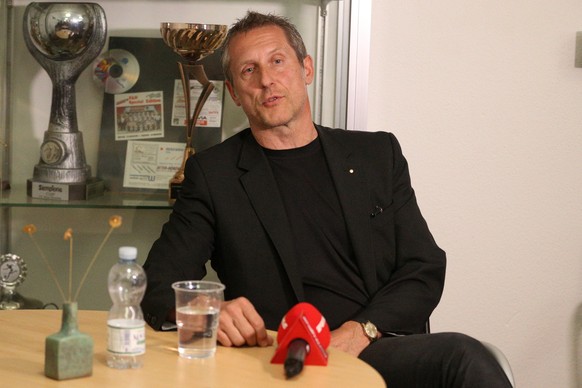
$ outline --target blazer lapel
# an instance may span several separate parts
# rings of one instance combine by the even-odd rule
[[[344,214],[346,225],[358,267],[367,289],[371,293],[377,288],[376,271],[370,259],[373,255],[373,249],[371,240],[370,215],[369,188],[364,176],[362,167],[357,157],[349,147],[337,141],[333,134],[318,127],[318,131],[322,145]]]
[[[243,142],[239,163],[239,167],[247,172],[241,176],[240,180],[258,217],[272,241],[280,257],[298,301],[304,301],[304,293],[300,273],[297,267],[295,252],[292,242],[289,238],[291,231],[282,200],[275,180],[268,162],[259,145],[249,131]]]

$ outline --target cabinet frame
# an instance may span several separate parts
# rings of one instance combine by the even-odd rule
[[[337,61],[335,67],[334,87],[338,89],[335,100],[335,112],[331,121],[322,124],[344,128],[348,130],[356,129],[367,130],[367,109],[371,24],[371,0],[320,0],[319,4],[317,49],[323,49],[326,34],[337,34],[336,46]],[[12,43],[19,34],[11,29],[14,24],[12,8],[27,2],[10,0],[0,0],[0,37],[0,75],[0,177],[14,184],[11,161],[15,150],[11,147],[14,137],[19,135],[13,131],[13,119],[11,115],[11,83],[13,67]],[[11,201],[6,199],[7,192],[0,192],[0,253],[10,252],[11,244],[11,235],[13,228],[11,214],[11,207],[60,207],[70,209],[76,208],[129,209],[162,209],[170,207],[158,198],[150,202],[143,198],[131,199],[127,202],[103,201],[79,203],[57,203],[41,200]],[[319,104],[323,98],[322,91],[328,86],[323,79],[316,79],[314,98],[314,121],[320,122],[322,116]],[[337,10],[337,30],[333,31],[327,25],[328,9],[333,2]],[[147,4],[153,0],[143,0],[134,2]],[[226,3],[237,4],[238,0],[225,0]],[[99,3],[115,2],[113,0],[103,0]],[[312,54],[326,56],[325,52]],[[318,68],[318,74],[324,71]]]

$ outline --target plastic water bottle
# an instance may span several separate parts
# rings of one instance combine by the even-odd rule
[[[145,323],[140,303],[143,298],[146,287],[146,275],[143,269],[137,262],[137,249],[133,247],[119,247],[119,261],[111,269],[108,276],[108,288],[113,304],[109,312],[107,324],[108,330],[107,365],[113,368],[122,369],[142,367],[145,350]]]

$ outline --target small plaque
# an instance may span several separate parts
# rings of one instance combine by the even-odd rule
[[[83,183],[63,183],[41,182],[27,180],[27,194],[33,198],[57,200],[67,201],[70,200],[84,200],[103,195],[104,189],[104,183],[102,179],[92,178]]]
[[[170,203],[173,203],[178,197],[182,190],[182,183],[177,183],[171,182],[169,188],[170,186],[169,193],[169,199]]]

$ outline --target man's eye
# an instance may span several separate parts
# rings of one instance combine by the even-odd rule
[[[279,64],[283,63],[283,60],[281,59],[275,59],[274,62],[275,64]]]
[[[254,72],[254,68],[253,67],[250,67],[243,69],[243,73],[246,74],[250,74]]]

